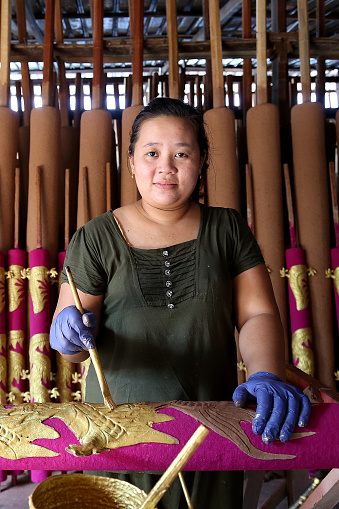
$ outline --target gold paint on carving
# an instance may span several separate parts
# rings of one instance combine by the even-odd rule
[[[86,382],[87,376],[91,363],[91,359],[90,357],[84,361],[80,363],[80,367],[82,375],[81,378],[81,391],[82,401],[84,401],[86,397]]]
[[[35,402],[44,403],[49,401],[49,396],[48,389],[42,382],[43,379],[45,383],[50,380],[51,364],[50,357],[42,353],[45,346],[49,352],[50,347],[49,342],[49,333],[41,333],[35,335],[30,338],[29,352],[30,372],[30,389],[31,399]],[[36,351],[39,347],[40,352]]]
[[[43,311],[46,304],[48,300],[49,288],[49,272],[47,268],[43,266],[38,266],[31,269],[30,270],[29,287],[30,293],[32,300],[34,313],[37,314]]]
[[[13,394],[14,398],[11,403],[15,404],[22,403],[23,399],[21,394],[21,390],[12,383],[15,379],[18,383],[21,379],[22,372],[25,368],[25,360],[24,356],[20,352],[14,351],[9,347],[11,347],[16,350],[18,343],[22,350],[23,349],[25,336],[24,331],[20,330],[10,330],[8,334],[7,360],[8,366],[8,390]]]
[[[0,314],[3,310],[5,305],[5,271],[3,267],[0,267]]]
[[[234,403],[226,401],[218,402],[200,402],[182,401],[178,400],[174,401],[161,403],[148,403],[157,410],[167,407],[176,409],[190,416],[194,419],[203,424],[221,436],[230,440],[243,452],[247,455],[257,459],[272,460],[278,459],[280,460],[294,459],[296,456],[291,455],[270,453],[256,448],[252,443],[240,423],[243,421],[252,422],[255,415],[254,409],[235,407]],[[300,438],[315,434],[315,432],[303,432],[298,434],[293,433],[291,439]]]
[[[73,376],[75,372],[75,364],[70,362],[65,359],[57,352],[56,361],[57,359],[57,378],[56,382],[59,390],[59,401],[62,403],[73,401],[72,390]]]
[[[73,392],[71,393],[74,400],[74,401],[79,402],[83,401],[82,400],[82,394],[80,390],[79,390],[75,392]]]
[[[56,453],[51,453],[47,448],[34,445],[30,443],[38,438],[58,438],[59,434],[50,426],[43,424],[44,420],[54,417],[62,420],[77,437],[81,445],[74,444],[67,447],[66,451],[76,456],[87,456],[93,454],[98,454],[103,451],[143,443],[153,443],[176,444],[178,440],[166,434],[152,428],[152,424],[165,422],[173,420],[173,417],[157,412],[146,403],[140,403],[120,405],[113,410],[109,409],[103,404],[74,403],[32,403],[19,405],[8,409],[0,406],[0,427],[3,431],[3,436],[0,435],[0,456],[9,459],[16,459],[28,457],[40,457],[60,455]]]
[[[6,356],[2,355],[0,355],[0,380],[6,389],[7,381],[7,363]],[[6,334],[0,334],[0,352],[6,352]],[[7,398],[6,391],[1,388],[3,387],[0,387],[0,404],[4,405],[7,404]]]
[[[57,270],[55,268],[51,268],[48,272],[48,273],[50,280],[51,283],[54,284],[57,282],[58,274]]]
[[[21,276],[21,272],[23,269],[23,267],[18,265],[11,265],[9,268],[10,277],[8,277],[8,298],[9,312],[13,312],[19,308],[20,304],[25,298],[25,284]]]
[[[334,271],[330,268],[329,268],[325,270],[325,277],[329,279],[330,278],[334,278]]]
[[[295,265],[290,268],[289,273],[289,284],[296,301],[296,306],[298,311],[306,309],[309,303],[309,291],[307,277],[307,270],[305,265]]]
[[[337,267],[334,271],[333,280],[334,278],[334,283],[338,296],[339,294],[339,267]]]
[[[283,268],[280,269],[279,274],[280,272],[280,277],[284,278],[285,277],[289,277],[289,273],[288,269],[287,269],[283,267]]]
[[[293,360],[293,364],[306,373],[312,376],[314,375],[314,356],[312,348],[312,333],[311,328],[303,328],[295,331],[292,336],[292,343],[291,341]]]
[[[247,455],[259,459],[292,459],[296,457],[292,455],[270,453],[256,448],[252,443],[241,425],[242,421],[252,422],[255,412],[246,408],[236,408],[232,402],[199,402],[174,401],[159,403],[139,403],[119,405],[111,411],[104,404],[76,403],[32,403],[19,405],[12,408],[0,407],[0,428],[2,432],[0,439],[0,456],[9,459],[16,459],[30,457],[42,457],[59,455],[44,447],[40,447],[30,443],[39,438],[57,439],[60,435],[49,425],[42,424],[46,419],[59,418],[75,434],[81,445],[73,444],[66,447],[66,451],[76,456],[87,456],[107,450],[145,443],[178,444],[177,438],[151,428],[154,423],[160,423],[174,420],[174,418],[158,411],[167,408],[175,408],[207,426],[221,436],[232,441]],[[314,432],[293,433],[292,438],[301,438],[315,434]]]

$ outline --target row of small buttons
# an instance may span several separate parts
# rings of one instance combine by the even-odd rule
[[[170,261],[166,260],[165,263],[164,262],[166,268],[164,273],[165,273],[166,276],[170,276],[171,274],[171,272],[169,268],[170,266]],[[166,292],[166,296],[167,298],[171,298],[173,295],[173,294],[172,290],[167,290]],[[172,282],[169,280],[167,280],[165,284],[167,288],[170,288],[172,286]],[[174,308],[174,304],[172,303],[168,303],[167,306],[169,309],[173,309]],[[169,255],[168,251],[166,250],[163,251],[163,256],[166,257]]]

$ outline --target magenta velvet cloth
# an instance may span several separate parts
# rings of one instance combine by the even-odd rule
[[[4,282],[0,279],[0,334],[6,334],[6,315],[5,294],[5,286]],[[6,385],[6,380],[2,380],[0,377],[0,389],[6,393],[7,388]],[[6,345],[0,345],[0,356],[6,358]],[[0,269],[5,270],[4,263],[4,254],[0,251]]]
[[[285,443],[276,440],[268,445],[263,443],[261,437],[253,434],[250,421],[242,421],[238,429],[243,432],[243,445],[248,439],[255,448],[256,457],[262,451],[277,455],[288,455],[288,459],[264,459],[251,456],[245,446],[241,448],[232,441],[211,430],[208,436],[186,465],[184,470],[275,470],[298,469],[330,469],[339,467],[339,429],[336,424],[339,420],[339,403],[323,403],[313,406],[310,420],[306,428],[296,428],[295,433],[313,432],[314,434],[293,439]],[[180,443],[174,445],[147,443],[115,449],[87,457],[76,457],[66,452],[64,448],[71,444],[79,443],[67,426],[61,420],[54,418],[43,421],[59,432],[60,438],[52,440],[40,439],[33,442],[59,453],[56,458],[30,458],[15,460],[0,459],[0,468],[8,470],[19,468],[23,469],[56,470],[161,471],[166,470],[199,425],[197,421],[183,412],[168,406],[159,411],[172,416],[175,420],[153,425],[153,427],[178,439]]]
[[[42,279],[39,282],[40,289],[45,298],[45,302],[43,310],[38,313],[34,313],[32,297],[30,299],[30,336],[41,333],[48,333],[50,328],[50,316],[49,293],[49,283]],[[45,249],[38,249],[30,251],[29,255],[30,269],[37,267],[44,267],[49,271],[49,252]]]
[[[48,334],[50,329],[50,314],[49,291],[49,282],[48,278],[42,276],[36,283],[38,286],[44,301],[43,309],[36,314],[34,311],[32,296],[30,293],[30,342],[33,336],[40,334]],[[44,267],[49,271],[49,252],[45,249],[34,249],[29,254],[30,271],[35,267]],[[33,466],[31,477],[34,482],[40,482],[50,475],[48,468],[40,471],[39,467],[34,468],[33,465],[26,468],[31,470]],[[39,352],[49,357],[50,359],[50,348],[49,343],[44,345],[43,350]],[[51,386],[51,382],[49,376],[44,379],[40,382],[49,390]],[[29,365],[32,371],[33,366]],[[34,396],[30,398],[34,401]]]
[[[37,334],[49,334],[51,320],[50,315],[49,292],[49,279],[41,277],[36,283],[39,288],[44,300],[44,305],[42,310],[35,314],[34,310],[32,296],[30,294],[30,339]],[[49,268],[49,255],[47,249],[35,249],[29,253],[29,265],[31,270],[35,267],[45,267],[47,271]],[[42,353],[50,358],[51,353],[49,344],[45,345]],[[42,380],[43,385],[49,389],[52,386],[49,378],[46,380]]]
[[[336,270],[339,266],[339,247],[337,247],[331,249],[331,259],[332,269],[334,272],[334,281],[333,279],[334,286],[334,290],[336,309],[337,320],[338,330],[339,328],[339,278],[337,282],[335,272]]]
[[[17,283],[20,302],[17,308],[8,312],[8,331],[23,331],[24,335],[26,332],[26,314],[27,310],[26,297],[26,279],[22,278],[21,277],[20,282]],[[13,249],[8,251],[8,264],[9,268],[12,266],[18,266],[24,269],[26,268],[26,262],[27,256],[26,251],[19,249]],[[26,359],[26,337],[22,346],[18,343],[16,345],[10,345],[10,349],[20,354]],[[22,392],[25,392],[25,380],[21,379],[18,380],[14,379],[10,382]]]
[[[65,258],[66,254],[66,251],[63,251],[58,253],[58,273],[60,274],[61,270],[62,271]]]
[[[5,307],[4,305],[0,315],[0,334],[6,334],[6,317],[5,313],[6,313]],[[7,478],[7,474],[5,470],[0,470],[0,486]],[[3,284],[3,288],[0,287],[0,299],[5,297],[5,290],[4,285],[0,280],[0,285]],[[4,269],[4,256],[2,252],[0,252],[0,268]],[[0,350],[0,356],[1,356],[6,358],[6,348],[2,347]],[[6,393],[6,387],[4,381],[0,380],[0,388]],[[0,469],[1,467],[1,459],[0,461]],[[0,303],[0,310],[1,308],[1,301]]]

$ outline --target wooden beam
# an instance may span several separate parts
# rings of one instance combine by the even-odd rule
[[[82,44],[54,44],[54,55],[68,63],[93,63],[93,44]],[[132,62],[133,41],[129,39],[113,39],[104,41],[104,63],[115,63]],[[256,39],[230,39],[222,41],[222,58],[256,58]],[[329,38],[310,38],[310,58],[317,58],[322,55],[328,59],[339,59],[339,39]],[[11,62],[42,62],[43,48],[42,44],[11,44]],[[297,33],[287,33],[281,34],[270,32],[267,34],[268,46],[268,58],[272,58],[275,51],[275,45],[285,40],[288,45],[288,58],[299,58]],[[210,46],[209,41],[200,41],[194,42],[187,41],[178,43],[178,59],[201,58],[210,58]],[[156,59],[168,60],[168,42],[166,38],[154,39],[144,39],[144,61]]]

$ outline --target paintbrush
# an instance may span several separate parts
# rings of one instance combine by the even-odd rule
[[[96,373],[103,396],[105,405],[112,411],[117,406],[114,402],[111,396],[107,382],[105,378],[96,347],[94,347],[89,349],[89,353]],[[83,316],[84,312],[71,272],[70,269],[67,265],[65,268],[69,283],[72,291],[76,306],[76,307]]]

